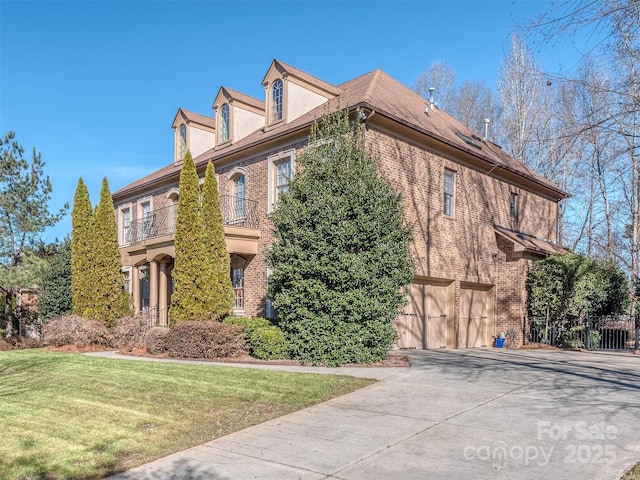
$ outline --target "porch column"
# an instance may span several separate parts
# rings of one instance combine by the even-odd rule
[[[159,280],[159,325],[168,325],[168,292],[167,263],[160,263],[159,267],[160,271]]]
[[[131,270],[131,286],[133,298],[133,302],[134,312],[136,315],[140,313],[141,309],[141,288],[139,274],[139,266],[133,266]]]
[[[149,275],[150,275],[149,282],[150,289],[149,296],[149,308],[151,315],[157,319],[158,311],[158,263],[152,260],[149,265],[150,266]]]

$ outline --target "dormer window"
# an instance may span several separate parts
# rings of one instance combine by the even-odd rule
[[[186,124],[181,124],[179,130],[179,159],[181,160],[185,157],[187,148],[186,128]]]
[[[275,123],[283,119],[283,83],[281,79],[278,79],[273,82],[272,86],[271,99],[271,123]]]
[[[225,103],[221,108],[220,113],[220,143],[228,141],[230,137],[229,132],[230,121],[229,108],[229,104]]]

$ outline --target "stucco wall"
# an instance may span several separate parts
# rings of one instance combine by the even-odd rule
[[[252,133],[258,129],[264,126],[264,116],[255,113],[235,106],[233,108],[232,120],[233,122],[233,141],[236,142]]]
[[[215,146],[215,133],[206,131],[189,125],[189,150],[194,158]]]
[[[327,101],[327,98],[292,82],[289,80],[287,87],[288,99],[286,116],[288,123]]]

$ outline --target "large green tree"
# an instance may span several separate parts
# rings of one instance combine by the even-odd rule
[[[212,320],[216,318],[215,314],[210,311],[211,303],[208,299],[208,289],[213,269],[205,242],[204,225],[202,217],[198,175],[190,151],[186,152],[180,176],[175,239],[175,261],[172,275],[174,283],[174,288],[172,296],[171,315],[171,323],[180,323],[192,320]]]
[[[55,250],[43,272],[38,297],[38,309],[41,316],[45,321],[57,316],[70,313],[73,307],[71,289],[71,243],[68,238],[54,246]]]
[[[307,151],[296,159],[299,171],[291,182],[289,192],[281,196],[278,206],[271,218],[275,228],[276,241],[267,256],[272,269],[269,292],[277,312],[279,325],[286,334],[291,356],[303,361],[333,365],[351,362],[370,362],[385,358],[397,335],[392,323],[406,303],[406,286],[412,281],[414,272],[409,250],[411,231],[404,220],[401,198],[380,176],[378,162],[366,152],[363,132],[359,124],[350,122],[348,112],[344,111],[326,115],[313,126]]]
[[[210,281],[207,290],[208,301],[212,303],[207,308],[213,315],[219,318],[230,311],[233,305],[234,294],[230,276],[230,259],[226,247],[224,224],[220,204],[219,192],[213,163],[209,161],[205,173],[202,201],[202,212],[204,231],[204,241],[207,253],[212,269]]]
[[[72,277],[71,281],[73,313],[82,316],[93,303],[93,268],[92,247],[93,211],[88,191],[84,181],[80,177],[75,193],[72,214],[72,228],[71,259]]]
[[[104,177],[100,194],[100,199],[95,211],[92,227],[91,252],[93,268],[91,272],[92,282],[91,288],[92,302],[85,311],[86,316],[99,320],[109,327],[114,326],[117,320],[129,313],[129,296],[124,290],[124,279],[118,243],[116,222],[114,214],[114,206],[107,179]]]
[[[621,314],[626,311],[629,301],[629,289],[626,276],[619,266],[612,262],[602,262],[580,254],[569,253],[549,257],[536,263],[529,272],[527,282],[529,310],[532,316],[554,320],[572,316]]]
[[[15,319],[15,313],[11,306],[16,304],[15,298],[21,288],[33,286],[32,282],[38,277],[38,269],[31,264],[21,266],[26,255],[26,251],[44,229],[57,223],[64,214],[68,206],[66,205],[55,214],[50,211],[48,205],[52,191],[52,186],[48,176],[44,173],[44,163],[34,147],[30,161],[24,158],[24,148],[16,141],[14,132],[9,132],[0,142],[0,270],[0,290],[6,298],[4,314],[6,322],[6,336],[11,337]]]

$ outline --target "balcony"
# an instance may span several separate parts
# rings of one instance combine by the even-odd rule
[[[173,205],[155,210],[147,214],[144,218],[131,222],[129,229],[124,232],[125,243],[129,246],[141,245],[146,240],[174,234],[176,230],[177,206]],[[258,230],[259,222],[257,212],[257,202],[238,197],[224,195],[219,198],[224,226]]]

